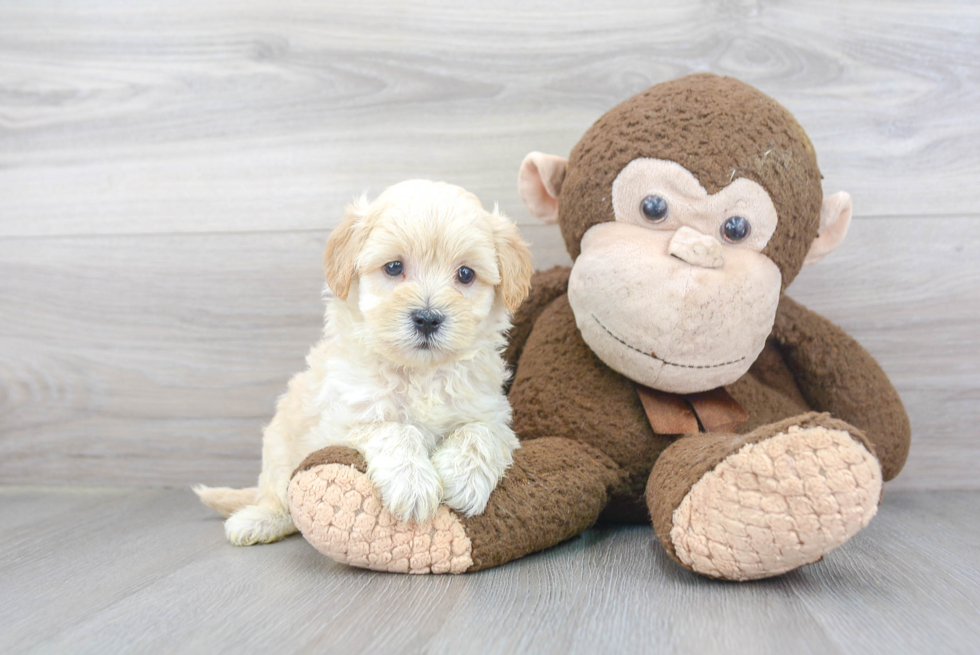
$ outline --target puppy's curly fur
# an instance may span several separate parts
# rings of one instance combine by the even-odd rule
[[[357,448],[368,462],[368,473],[392,513],[401,520],[428,521],[441,501],[467,516],[482,512],[489,496],[511,463],[518,442],[510,427],[511,409],[501,388],[509,375],[501,355],[511,314],[528,294],[532,267],[531,256],[516,227],[497,211],[487,212],[474,195],[450,184],[413,180],[394,185],[369,204],[364,197],[348,206],[343,220],[329,238],[324,255],[326,279],[332,295],[328,297],[324,337],[307,356],[308,369],[292,378],[263,437],[263,465],[257,488],[241,489],[195,487],[201,501],[228,517],[224,527],[229,541],[238,545],[273,542],[295,531],[288,509],[287,490],[292,471],[309,453],[333,444]]]

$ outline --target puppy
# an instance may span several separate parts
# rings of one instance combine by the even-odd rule
[[[496,210],[488,213],[474,195],[454,185],[412,179],[389,188],[370,204],[364,197],[348,206],[342,222],[329,237],[323,257],[329,290],[323,339],[307,355],[308,369],[292,378],[263,437],[262,469],[257,488],[241,489],[194,487],[202,502],[226,516],[225,534],[236,546],[273,542],[296,531],[288,511],[287,490],[292,472],[308,454],[326,446],[341,445],[358,449],[368,462],[368,474],[389,509],[398,520],[429,521],[441,501],[468,517],[483,511],[490,494],[510,466],[518,441],[510,428],[511,408],[501,388],[509,375],[501,356],[511,314],[529,294],[532,258],[517,229]]]

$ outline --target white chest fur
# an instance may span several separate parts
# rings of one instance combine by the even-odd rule
[[[317,425],[310,437],[309,446],[313,449],[329,445],[350,445],[348,435],[360,425],[389,422],[415,426],[431,438],[429,447],[433,447],[454,430],[470,422],[509,423],[510,408],[501,390],[507,371],[496,349],[481,349],[471,358],[438,367],[423,369],[411,369],[379,361],[374,357],[360,357],[351,351],[351,346],[329,335],[309,353],[310,375],[314,378],[309,390],[307,412],[319,414]]]

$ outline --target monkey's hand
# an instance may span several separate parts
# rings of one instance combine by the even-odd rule
[[[814,410],[829,412],[866,432],[881,462],[885,480],[893,478],[901,469],[907,457],[910,439],[910,423],[897,392],[878,363],[862,346],[842,329],[783,294],[780,301],[772,334],[804,397]]]

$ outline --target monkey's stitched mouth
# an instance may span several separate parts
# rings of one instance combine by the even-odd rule
[[[618,336],[610,330],[592,313],[592,317],[600,327],[613,338],[622,344],[634,351],[668,365],[676,367],[695,369],[706,369],[722,367],[743,361],[746,357],[742,357],[731,361],[717,364],[705,365],[688,365],[671,362],[658,357],[653,353],[647,353],[633,346]]]

